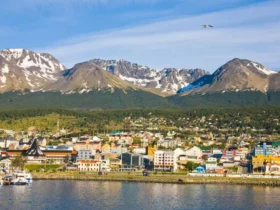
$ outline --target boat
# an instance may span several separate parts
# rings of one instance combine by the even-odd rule
[[[3,183],[2,181],[3,185],[11,185],[12,177],[13,176],[7,176],[3,178]]]
[[[24,172],[17,172],[13,173],[13,178],[11,182],[11,185],[27,185],[32,183],[32,177],[30,173]]]
[[[6,176],[3,180],[3,185],[26,185],[31,184],[33,180],[32,181],[32,177],[31,174],[23,171],[24,172],[15,172],[11,175]]]

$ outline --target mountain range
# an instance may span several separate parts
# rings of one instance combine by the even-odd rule
[[[0,108],[37,107],[47,106],[83,109],[128,108],[172,108],[213,107],[250,106],[280,106],[278,92],[280,92],[280,73],[266,68],[258,62],[236,58],[219,67],[212,75],[202,69],[189,69],[167,68],[160,70],[152,69],[146,66],[122,60],[110,60],[94,59],[77,64],[68,69],[49,53],[38,53],[23,49],[5,49],[0,52]]]

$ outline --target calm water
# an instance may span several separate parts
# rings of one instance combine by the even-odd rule
[[[46,209],[76,209],[80,210],[87,209],[122,209],[126,210],[149,209],[216,209],[227,209],[280,209],[280,188],[272,187],[222,185],[183,185],[161,184],[128,183],[122,182],[100,182],[78,181],[34,181],[32,185],[28,186],[0,186],[0,210],[6,209],[21,210],[29,209],[33,210]]]

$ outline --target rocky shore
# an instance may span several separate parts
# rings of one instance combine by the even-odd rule
[[[226,184],[249,185],[274,186],[280,186],[280,179],[271,179],[249,178],[239,178],[217,177],[189,177],[186,175],[163,175],[165,176],[157,175],[148,176],[134,175],[107,175],[87,174],[78,174],[56,173],[33,173],[33,180],[73,180],[96,181],[112,181],[131,182],[154,183],[161,183],[184,184]]]

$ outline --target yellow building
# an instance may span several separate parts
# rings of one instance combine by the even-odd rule
[[[154,158],[154,154],[156,150],[157,152],[157,148],[155,144],[154,146],[147,146],[146,149],[146,153],[147,155],[152,157],[153,160]]]
[[[252,161],[253,169],[260,167],[267,166],[276,165],[280,165],[280,157],[273,156],[269,155],[269,156],[258,155],[254,157],[252,157]]]
[[[102,153],[111,153],[111,145],[107,143],[103,145],[102,148]]]

